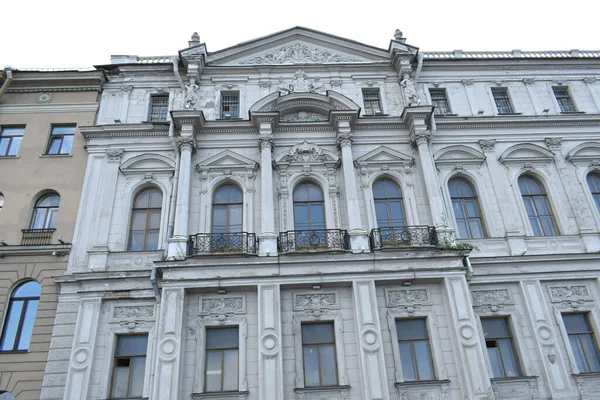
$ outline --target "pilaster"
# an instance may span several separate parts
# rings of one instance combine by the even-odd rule
[[[584,78],[584,83],[585,82],[589,90],[595,105],[598,111],[600,111],[600,98],[596,90],[597,85],[596,84],[596,78],[592,77],[586,77],[588,78]]]
[[[100,195],[98,206],[100,208],[94,237],[90,251],[88,264],[91,270],[106,270],[106,265],[109,251],[108,246],[108,241],[112,214],[114,207],[114,202],[119,171],[120,162],[124,153],[124,149],[107,149],[104,162],[101,186],[99,191]]]
[[[95,344],[100,313],[101,297],[94,297],[92,298],[83,298],[80,302],[77,316],[77,320],[71,353],[64,397],[65,400],[78,400],[88,398],[91,370],[94,357]]]
[[[263,118],[257,118],[256,122],[258,126],[258,139],[261,157],[261,231],[259,235],[259,256],[277,256],[277,237],[275,233],[273,187],[273,177],[272,154],[274,143],[273,129],[275,122],[275,118],[271,116],[267,116]]]
[[[377,300],[374,281],[371,280],[367,281],[353,281],[353,292],[356,328],[357,333],[359,340],[359,355],[360,365],[363,387],[363,394],[359,397],[366,400],[389,400],[389,394],[387,386],[387,382],[383,350],[382,345],[381,330],[377,308]]]
[[[473,80],[467,79],[461,81],[465,89],[466,94],[467,98],[471,111],[472,115],[478,115],[478,103],[476,97],[476,96],[473,85]]]
[[[283,383],[281,329],[280,289],[279,285],[258,285],[258,327],[259,369],[258,373],[259,377],[259,393],[258,398],[262,400],[283,400]]]
[[[464,276],[454,276],[444,278],[445,298],[449,310],[450,324],[453,330],[452,335],[455,341],[457,361],[459,366],[458,370],[460,375],[463,398],[488,400],[492,399],[492,388],[483,354],[483,349],[478,332],[469,290]]]
[[[527,78],[522,80],[526,88],[531,101],[535,109],[536,116],[542,114],[543,110],[540,102],[534,87],[535,81],[535,79],[531,78]]]
[[[157,352],[156,363],[154,367],[154,374],[153,389],[150,396],[150,400],[174,399],[179,398],[179,387],[181,371],[182,352],[183,320],[185,293],[184,288],[169,288],[162,291],[159,317],[157,321]]]

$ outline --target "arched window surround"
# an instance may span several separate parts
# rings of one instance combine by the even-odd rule
[[[292,230],[303,230],[297,226],[298,222],[296,220],[295,209],[296,204],[305,202],[301,201],[295,201],[295,194],[297,190],[300,190],[300,186],[306,184],[310,184],[315,186],[321,191],[323,207],[323,221],[324,225],[323,228],[317,228],[313,227],[309,230],[318,229],[330,229],[327,224],[326,217],[325,194],[322,187],[317,183],[309,178],[304,180],[299,180],[293,187],[291,192],[292,204],[291,212],[293,217],[294,223],[292,226],[294,229]],[[321,201],[308,199],[306,202],[315,204]],[[310,224],[313,224],[314,218],[310,218],[306,221]]]
[[[225,224],[226,229],[228,233],[234,233],[243,232],[244,210],[244,195],[242,189],[237,184],[229,182],[222,182],[220,186],[215,187],[212,193],[211,222],[211,228],[210,233],[219,233],[214,231],[217,226],[215,219],[215,207],[219,205],[221,206],[225,205],[227,210]],[[229,197],[227,203],[215,203],[215,197],[220,190],[223,190],[227,187],[232,187],[238,190],[241,196],[241,200],[239,203],[235,202],[235,204]],[[236,225],[230,219],[231,216],[229,212],[231,206],[239,204],[241,206],[240,225],[239,229],[235,229],[232,225]],[[228,193],[228,197],[232,194],[230,193],[232,192]]]
[[[297,185],[305,181],[316,184],[323,191],[325,221],[325,229],[341,229],[340,224],[341,220],[337,206],[338,201],[337,194],[331,194],[329,184],[324,176],[318,172],[314,171],[308,177],[303,173],[295,173],[289,178],[287,187],[288,187],[289,194],[287,197],[287,216],[285,212],[280,212],[281,217],[280,224],[280,231],[285,231],[294,230],[295,223],[294,216],[294,211],[293,192]],[[284,218],[287,218],[287,229],[284,229],[282,222]],[[335,205],[332,204],[332,196],[335,196]],[[334,211],[337,218],[338,224],[335,223]]]
[[[118,246],[113,246],[123,251],[129,251],[129,244],[130,236],[132,211],[135,198],[143,190],[151,188],[156,188],[162,192],[162,198],[161,219],[159,232],[158,249],[153,251],[159,251],[164,249],[164,245],[166,232],[166,227],[168,219],[168,202],[170,195],[163,183],[157,180],[153,180],[152,182],[146,182],[142,181],[128,189],[124,197],[127,201],[122,203],[123,208],[121,215],[121,221],[127,221],[121,224],[122,229],[120,229]],[[114,214],[112,218],[116,217]]]
[[[212,232],[212,220],[213,200],[215,191],[223,185],[230,184],[237,186],[242,192],[242,232],[258,233],[254,231],[254,191],[250,191],[245,181],[239,176],[232,175],[216,178],[207,185],[206,193],[200,191],[200,217],[198,223],[198,233],[208,233]]]
[[[483,238],[465,238],[465,240],[474,240],[490,238],[493,227],[492,223],[493,219],[489,215],[487,211],[488,206],[487,201],[487,195],[482,194],[482,190],[476,179],[467,172],[458,173],[451,174],[444,180],[444,188],[443,192],[446,197],[446,203],[448,212],[451,217],[451,224],[455,231],[458,238],[458,227],[456,221],[456,216],[453,208],[449,185],[450,181],[454,179],[462,179],[468,182],[471,186],[476,196],[483,228],[484,234]]]
[[[593,196],[592,189],[589,185],[588,180],[591,174],[600,177],[600,169],[593,167],[584,172],[583,177],[582,184],[585,190],[584,191],[589,203],[592,210],[592,214],[594,217],[598,225],[600,225],[600,210],[597,206]]]
[[[131,208],[128,237],[128,242],[127,247],[128,251],[155,251],[160,249],[161,239],[160,232],[161,223],[163,216],[164,210],[163,206],[165,193],[156,186],[151,185],[138,190],[133,197],[132,207]],[[148,241],[148,235],[149,231],[156,231],[156,229],[152,229],[149,225],[150,221],[151,221],[149,212],[152,210],[157,211],[158,207],[155,205],[150,204],[152,197],[148,197],[148,204],[143,204],[136,207],[136,202],[139,196],[146,191],[159,191],[161,196],[160,207],[160,219],[158,222],[158,229],[156,249],[150,249],[146,248]],[[134,228],[133,226],[134,218],[134,210],[140,211],[141,210],[146,210],[144,220],[144,233],[143,248],[138,250],[132,249]],[[140,229],[135,229],[136,231],[140,231]]]
[[[513,178],[513,187],[525,229],[527,236],[536,237],[546,237],[544,236],[536,236],[530,223],[529,218],[522,196],[519,186],[519,179],[523,176],[530,176],[539,181],[539,183],[543,186],[557,231],[557,236],[565,234],[563,219],[561,208],[555,206],[557,197],[553,192],[553,188],[549,185],[549,181],[545,175],[536,170],[523,170]]]
[[[369,188],[371,193],[371,206],[373,210],[374,221],[375,227],[381,228],[378,223],[377,218],[377,212],[375,204],[375,198],[374,185],[379,181],[387,180],[391,182],[397,186],[400,191],[400,195],[402,200],[402,210],[404,217],[404,222],[405,226],[410,226],[409,221],[407,209],[408,209],[407,204],[409,200],[406,195],[406,193],[401,183],[396,179],[388,174],[380,174],[370,182]],[[394,226],[394,228],[400,228],[400,226]],[[414,199],[410,199],[411,202]]]
[[[6,333],[5,330],[7,327],[8,318],[11,311],[11,307],[15,297],[16,291],[24,285],[31,282],[35,282],[39,288],[39,296],[33,296],[38,299],[32,299],[38,303],[35,306],[35,313],[33,313],[33,321],[29,327],[23,326],[26,323],[24,318],[19,318],[18,329],[15,333],[15,338],[13,348],[18,345],[24,334],[23,330],[26,329],[28,331],[24,333],[29,336],[28,344],[26,349],[6,350],[0,350],[0,352],[7,351],[28,352],[30,345],[30,341],[34,331],[36,318],[40,300],[42,296],[42,285],[34,279],[30,278],[26,278],[15,282],[9,290],[6,298],[5,307],[2,317],[0,328],[0,342],[4,339]],[[28,304],[28,306],[20,311],[20,315],[25,313],[31,308],[32,304]],[[29,299],[31,297],[21,297],[25,299],[25,298]]]
[[[28,229],[43,229],[41,228],[33,228],[33,219],[35,216],[37,203],[47,196],[54,195],[58,196],[59,199],[58,212],[60,212],[60,203],[62,199],[61,195],[55,190],[51,189],[44,189],[36,194],[32,199],[30,207],[27,218],[27,222],[25,228]],[[56,229],[57,227],[56,222],[53,227],[49,228],[44,229]]]

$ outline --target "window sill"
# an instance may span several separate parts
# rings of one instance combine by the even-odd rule
[[[70,154],[42,154],[38,157],[43,158],[65,158],[72,157],[72,156],[71,152]]]
[[[235,117],[237,118],[217,118],[216,121],[240,121],[244,119],[240,117]]]
[[[434,112],[434,116],[437,118],[451,117],[455,117],[459,115],[457,114],[450,113],[442,114],[435,114]]]
[[[516,377],[511,377],[493,378],[489,379],[494,383],[508,382],[517,381],[528,381],[532,380],[537,379],[537,376],[518,376]]]
[[[518,112],[515,112],[511,113],[498,113],[495,115],[500,116],[512,116],[521,115],[524,113]]]
[[[412,381],[396,382],[395,385],[396,387],[411,386],[417,386],[421,385],[426,386],[432,386],[446,384],[448,384],[452,381],[448,380],[422,380],[418,381]]]
[[[145,123],[161,125],[169,125],[170,123],[170,121],[143,121],[140,123]]]
[[[228,391],[224,392],[216,392],[194,393],[191,394],[192,399],[207,399],[211,400],[213,399],[236,400],[245,399],[249,392],[247,391]]]
[[[17,155],[15,156],[13,156],[3,155],[5,156],[0,156],[0,159],[17,159],[21,157]]]
[[[366,118],[383,117],[389,116],[389,114],[363,114],[362,116]]]
[[[337,386],[322,386],[299,388],[294,389],[297,395],[297,399],[306,399],[308,400],[325,398],[333,400],[340,400],[349,398],[349,393],[350,385],[345,385],[341,386],[335,385]]]
[[[399,398],[410,398],[408,399],[417,398],[432,398],[439,399],[444,398],[443,393],[448,391],[450,382],[450,380],[424,380],[420,381],[414,381],[396,382],[395,385],[398,391]]]
[[[587,112],[583,111],[561,111],[558,113],[563,114],[567,114],[565,115],[574,114],[584,114]]]
[[[13,354],[28,354],[29,352],[29,350],[0,350],[0,355]]]

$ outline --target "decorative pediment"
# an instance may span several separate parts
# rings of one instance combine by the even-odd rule
[[[278,32],[268,36],[246,42],[208,54],[207,65],[291,65],[361,63],[381,63],[390,61],[389,54],[386,50],[376,48],[353,41],[302,27],[297,27]]]
[[[587,142],[577,146],[568,153],[566,159],[571,162],[588,163],[596,165],[600,165],[600,143],[592,142]]]
[[[326,164],[334,165],[339,162],[339,158],[335,153],[322,149],[318,145],[304,141],[304,142],[293,146],[286,152],[276,157],[275,162],[279,165],[299,165]]]
[[[367,153],[355,160],[355,165],[357,168],[366,167],[370,167],[381,168],[387,166],[412,166],[415,160],[414,158],[401,152],[392,149],[386,146],[381,146]]]
[[[539,164],[550,164],[553,160],[553,153],[546,149],[533,144],[519,144],[509,148],[503,153],[499,159],[500,162],[504,164],[521,164],[526,165],[534,163]]]
[[[347,97],[337,92],[328,91],[326,95],[315,93],[305,92],[284,94],[284,93],[277,91],[263,98],[250,107],[250,115],[254,115],[261,112],[279,112],[279,117],[281,122],[301,122],[293,119],[305,118],[317,120],[328,121],[332,112],[339,111],[345,111],[353,113],[356,119],[360,108],[357,104]]]
[[[444,148],[435,154],[434,158],[436,165],[441,166],[470,165],[481,165],[485,159],[485,155],[477,150],[467,146],[457,145]]]
[[[162,155],[154,154],[143,154],[131,158],[125,161],[120,167],[121,172],[124,174],[140,174],[167,173],[173,173],[175,169],[175,163],[172,159]]]
[[[217,170],[248,170],[255,171],[258,167],[257,162],[236,153],[230,150],[225,150],[211,157],[196,165],[197,172]]]

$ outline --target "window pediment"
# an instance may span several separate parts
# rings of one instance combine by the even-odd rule
[[[246,170],[255,171],[258,167],[258,163],[248,158],[238,154],[230,150],[226,150],[219,153],[196,165],[196,169],[198,172],[220,170]]]
[[[322,149],[318,145],[304,141],[304,142],[293,146],[286,152],[279,155],[275,160],[278,165],[309,165],[314,164],[337,165],[339,162],[339,157],[334,153],[330,151]]]
[[[596,163],[600,164],[600,144],[593,142],[588,142],[579,145],[570,151],[566,157],[567,161],[573,162],[588,163]]]
[[[381,168],[387,166],[412,166],[416,160],[412,157],[403,153],[392,149],[386,146],[381,146],[367,153],[355,160],[355,165],[357,168],[366,167],[372,167]]]
[[[126,161],[121,165],[120,169],[123,174],[157,173],[174,172],[175,168],[175,162],[168,157],[156,154],[141,154],[143,155],[136,156]]]
[[[479,151],[470,147],[457,145],[458,146],[450,146],[443,149],[436,153],[434,159],[437,166],[453,166],[457,164],[464,165],[481,165],[485,160],[485,155]]]
[[[530,163],[543,164],[541,165],[552,163],[554,154],[548,150],[533,144],[521,144],[513,146],[508,149],[500,156],[499,161],[504,164],[526,164]]]

